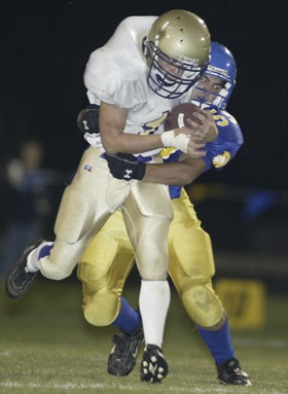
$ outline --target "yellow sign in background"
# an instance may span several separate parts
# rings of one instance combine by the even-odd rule
[[[251,329],[255,330],[263,328],[265,326],[266,318],[266,289],[264,283],[258,280],[234,279],[218,279],[215,283],[215,289],[217,294],[221,300],[228,314],[230,327],[233,329]]]

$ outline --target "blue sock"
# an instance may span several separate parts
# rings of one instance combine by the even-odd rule
[[[200,327],[197,327],[200,335],[208,347],[213,358],[218,366],[229,360],[234,357],[234,351],[233,346],[231,341],[230,332],[228,321],[228,318],[223,326],[220,330],[214,331],[206,330]]]
[[[128,332],[131,332],[136,329],[139,325],[141,321],[141,317],[139,312],[132,308],[126,299],[122,296],[121,297],[121,308],[119,313],[117,317],[112,324],[116,326],[121,330],[124,330]]]
[[[51,248],[52,250],[53,244],[51,245],[44,245],[40,250],[38,256],[38,260],[49,255],[50,253]]]

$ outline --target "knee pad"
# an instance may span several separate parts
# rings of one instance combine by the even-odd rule
[[[155,264],[155,255],[150,257],[148,252],[147,254],[147,248],[146,251],[146,263],[141,263],[137,262],[137,264],[138,270],[140,275],[143,280],[152,280],[150,281],[158,280],[162,281],[167,279],[167,275],[168,265],[167,263],[168,259],[168,255],[166,260],[165,258],[165,254],[163,252]]]
[[[85,296],[82,307],[84,316],[87,322],[95,326],[101,327],[110,325],[116,318],[120,310],[121,305],[120,301],[120,297],[118,294],[107,291],[107,289],[102,289],[93,294],[93,296]]]
[[[218,297],[215,293],[213,289],[211,284],[205,284],[199,285],[191,286],[184,291],[180,296],[187,312],[191,319],[198,325],[205,328],[206,327],[208,328],[213,326],[218,323],[221,319],[223,315],[224,309],[221,302]]]
[[[47,257],[45,257],[40,260],[39,261],[39,267],[41,274],[45,277],[49,279],[56,280],[62,280],[68,278],[71,274],[73,270],[74,266],[71,267],[70,265],[58,264],[52,261]]]

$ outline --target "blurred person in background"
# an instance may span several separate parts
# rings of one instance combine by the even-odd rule
[[[52,211],[52,201],[49,185],[51,185],[52,177],[51,171],[43,169],[44,151],[42,143],[38,140],[34,138],[28,138],[21,143],[18,155],[8,160],[5,167],[3,176],[7,193],[6,198],[8,209],[6,213],[6,227],[2,239],[2,252],[0,266],[0,274],[3,279],[5,277],[9,269],[21,255],[25,246],[34,240],[42,238],[46,231],[47,226],[49,222],[48,218]]]

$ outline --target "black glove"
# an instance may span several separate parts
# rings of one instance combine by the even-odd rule
[[[104,156],[107,161],[111,174],[116,178],[128,181],[132,179],[136,179],[141,180],[144,178],[146,170],[146,164],[139,162],[136,157],[131,154],[121,153],[117,153],[116,155],[112,155],[104,152]]]
[[[89,104],[88,106],[80,111],[77,117],[77,125],[80,131],[84,133],[88,133],[92,134],[93,133],[98,134],[99,132],[99,127],[98,123],[99,117],[99,106],[95,104]]]

